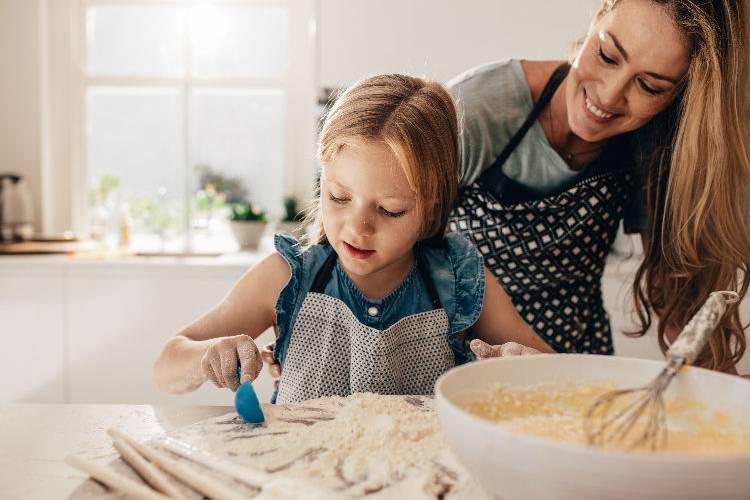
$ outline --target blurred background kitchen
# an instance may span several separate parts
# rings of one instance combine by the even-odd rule
[[[186,323],[218,301],[245,269],[270,248],[273,230],[301,231],[298,212],[310,199],[316,174],[315,142],[320,118],[333,91],[375,72],[402,72],[425,75],[443,82],[472,66],[509,57],[537,59],[566,58],[585,30],[600,0],[475,0],[453,1],[415,0],[0,0],[0,336],[0,402],[231,404],[232,394],[207,386],[188,396],[159,394],[150,382],[151,363],[165,340]],[[639,242],[620,237],[605,274],[605,299],[612,318],[618,355],[660,358],[655,338],[629,339],[621,333],[632,328],[629,286],[638,260]],[[265,400],[271,392],[271,381],[265,372],[256,386]],[[529,26],[544,24],[543,37]],[[266,331],[260,343],[272,338]]]

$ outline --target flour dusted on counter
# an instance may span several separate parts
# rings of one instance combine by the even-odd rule
[[[296,404],[263,406],[267,419],[267,426],[249,426],[232,415],[194,425],[174,434],[178,438],[212,453],[228,457],[235,463],[266,472],[278,478],[272,486],[273,491],[260,491],[258,497],[291,498],[298,496],[300,492],[294,493],[295,478],[301,488],[306,483],[314,484],[334,497],[411,498],[484,498],[483,494],[448,450],[442,438],[432,398],[417,396],[385,396],[370,394],[357,394],[346,398],[336,397],[323,398]]]

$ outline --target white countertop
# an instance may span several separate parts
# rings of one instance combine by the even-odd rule
[[[74,454],[102,463],[106,463],[118,457],[105,430],[112,426],[140,440],[147,440],[161,434],[205,419],[235,411],[231,406],[181,406],[111,405],[50,405],[14,404],[0,406],[0,494],[3,498],[28,499],[67,498],[87,477],[83,474],[62,462],[67,455]]]
[[[0,256],[0,267],[32,267],[57,268],[62,267],[85,268],[100,268],[105,267],[122,268],[145,267],[153,268],[166,267],[204,267],[208,268],[227,267],[237,267],[248,268],[268,252],[236,252],[215,256],[144,256],[110,253],[98,253],[64,255],[60,254],[48,255],[6,255]]]
[[[173,254],[157,255],[137,255],[130,251],[115,248],[94,250],[70,254],[14,255],[0,255],[0,270],[21,271],[35,270],[44,272],[52,270],[94,271],[146,271],[150,272],[162,270],[191,270],[215,272],[219,270],[246,270],[264,256],[274,251],[274,240],[270,235],[263,238],[258,248],[253,250],[244,250],[204,256],[197,254],[177,255]]]

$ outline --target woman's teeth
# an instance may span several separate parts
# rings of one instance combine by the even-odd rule
[[[600,118],[604,119],[608,119],[614,116],[613,114],[605,112],[597,107],[592,103],[588,97],[585,100],[586,107],[591,113]]]

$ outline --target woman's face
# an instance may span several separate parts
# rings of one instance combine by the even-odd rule
[[[622,0],[613,10],[597,17],[590,29],[583,46],[573,65],[566,83],[566,101],[569,126],[576,135],[589,142],[600,141],[639,128],[670,104],[677,93],[679,82],[688,69],[689,53],[686,40],[674,22],[668,10],[649,0]]]

